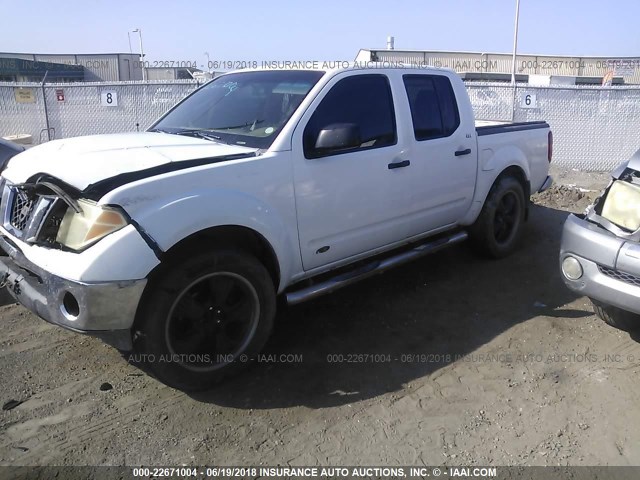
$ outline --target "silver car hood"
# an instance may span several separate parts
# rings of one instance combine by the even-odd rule
[[[613,170],[611,174],[613,178],[618,179],[628,167],[632,169],[640,172],[640,149],[634,153],[631,157],[620,164]]]

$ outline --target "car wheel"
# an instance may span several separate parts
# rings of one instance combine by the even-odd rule
[[[603,303],[593,299],[591,299],[595,314],[601,319],[610,325],[621,330],[628,331],[640,330],[640,315]]]
[[[188,257],[169,263],[151,278],[141,304],[134,329],[134,349],[137,356],[163,382],[170,386],[187,391],[205,390],[248,365],[265,344],[271,332],[276,309],[276,300],[273,282],[266,268],[253,256],[239,251],[225,250]]]
[[[469,232],[473,247],[482,254],[495,258],[502,258],[514,251],[518,244],[525,215],[525,199],[523,187],[519,181],[512,177],[503,177],[497,181],[491,189],[488,195],[482,210],[476,222],[469,228]]]

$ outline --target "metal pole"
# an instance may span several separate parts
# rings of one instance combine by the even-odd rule
[[[512,70],[511,81],[512,85],[515,85],[516,81],[515,77],[516,73],[516,64],[517,46],[518,36],[519,16],[519,12],[520,0],[516,0],[515,24],[514,31],[513,51],[512,60]]]
[[[45,119],[47,135],[47,141],[51,141],[50,130],[50,125],[48,116],[48,112],[46,98],[45,85],[46,79],[48,75],[48,70],[46,70],[41,84],[43,101]],[[42,138],[41,134],[39,138]]]
[[[128,80],[130,81],[132,80],[131,69],[131,59],[129,59],[127,60],[128,64]],[[128,31],[127,30],[129,49],[130,55],[132,55],[132,47],[131,43],[130,32]]]
[[[133,102],[134,107],[134,111],[136,131],[139,131],[138,103],[137,101],[136,101]],[[129,45],[130,54],[132,54],[132,49],[131,45],[130,32],[139,32],[139,28],[131,31],[128,31]],[[140,64],[143,76],[143,82],[145,78],[145,73],[143,56],[141,55],[141,60]],[[146,97],[146,87],[142,87],[144,88],[143,94],[144,93]],[[140,40],[141,54],[142,54],[142,43]],[[128,79],[131,80],[131,73]],[[136,88],[136,86],[132,86],[132,88]],[[141,36],[140,39],[141,41]],[[130,66],[130,61],[129,64]]]
[[[144,55],[142,39],[142,35],[141,28],[138,28],[140,48],[140,54],[142,65],[142,72],[143,82],[146,81],[146,73]],[[139,111],[136,107],[136,131],[139,131],[140,124],[137,112]],[[145,94],[146,99],[147,87],[145,84],[144,88]]]
[[[133,33],[137,33],[139,34],[140,56],[140,61],[142,72],[142,78],[144,82],[146,79],[146,74],[144,60],[144,55],[141,29],[137,28],[131,31]],[[130,45],[130,51],[131,49],[131,43]],[[130,44],[130,40],[129,38],[129,42]]]
[[[140,52],[142,67],[143,81],[147,80],[146,79],[146,75],[144,65],[144,56],[142,38],[142,34],[141,29],[137,29],[139,34]]]
[[[511,83],[513,88],[512,109],[512,116],[511,120],[514,121],[515,117],[516,99],[516,67],[517,45],[518,36],[519,18],[519,14],[520,0],[516,0],[516,8],[515,17],[514,34],[513,49],[512,62]]]

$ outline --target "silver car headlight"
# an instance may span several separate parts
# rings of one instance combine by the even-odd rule
[[[621,227],[634,232],[640,228],[640,187],[625,181],[618,180],[612,184],[606,197],[602,210],[601,216],[613,223]]]
[[[100,206],[85,200],[78,200],[78,205],[82,211],[78,213],[71,208],[68,208],[62,220],[57,235],[56,241],[62,245],[73,250],[81,250],[96,242],[107,235],[116,231],[128,225],[128,221],[123,214],[115,208]]]

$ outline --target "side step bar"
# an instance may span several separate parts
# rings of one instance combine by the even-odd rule
[[[467,239],[468,235],[466,232],[459,232],[447,237],[442,237],[436,240],[421,244],[408,251],[403,252],[391,257],[374,261],[354,270],[342,273],[334,277],[301,289],[284,294],[289,305],[294,305],[323,295],[361,280],[382,272],[390,268],[406,263],[415,259],[435,252],[447,247],[461,242]]]

